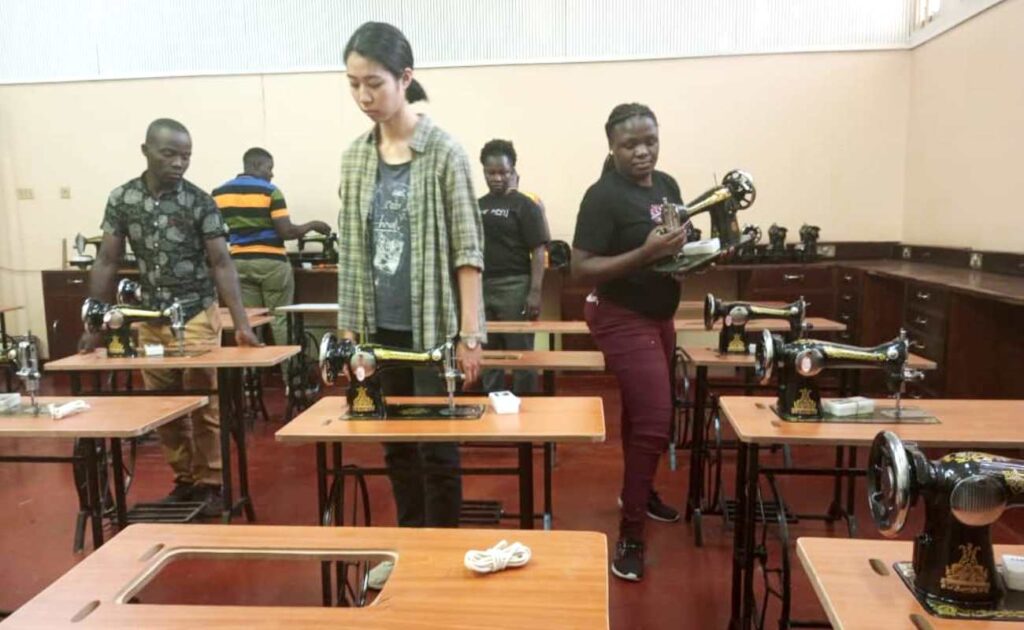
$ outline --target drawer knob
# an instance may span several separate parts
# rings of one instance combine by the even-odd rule
[[[923,326],[927,326],[928,322],[928,319],[920,316],[917,316],[914,321],[914,323]]]
[[[931,296],[932,295],[928,292],[923,291],[919,291],[916,293],[916,297],[921,300],[925,301],[930,300]]]
[[[840,319],[843,321],[847,322],[851,320],[851,316],[845,313],[840,315]]]
[[[848,275],[848,274],[843,276],[843,280],[846,282],[852,282],[853,278],[852,275]]]
[[[67,280],[67,283],[73,285],[79,285],[84,284],[85,280],[81,278],[71,278]]]
[[[803,281],[806,275],[803,274],[782,274],[783,281],[789,282],[794,281]]]
[[[844,294],[842,297],[843,300],[848,302],[853,300],[853,295],[851,294]]]

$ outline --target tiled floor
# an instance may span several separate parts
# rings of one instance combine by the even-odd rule
[[[705,546],[694,547],[692,525],[651,523],[648,530],[647,575],[641,584],[625,583],[610,577],[611,625],[617,629],[723,629],[728,621],[731,537],[717,517],[705,521]],[[76,501],[67,464],[2,464],[0,468],[0,560],[0,609],[13,609],[35,595],[81,559],[71,552]],[[609,440],[601,445],[560,446],[554,480],[555,528],[604,531],[614,545],[618,515],[616,500],[622,470],[618,439],[619,400],[613,381],[590,378],[559,381],[560,394],[604,396]],[[170,568],[142,594],[146,602],[221,603],[316,605],[319,600],[318,572],[312,564],[264,563],[241,570],[232,562],[184,562]],[[249,442],[251,487],[260,524],[313,524],[315,520],[314,456],[312,446],[291,447],[275,443],[273,434],[280,424],[258,422]],[[171,477],[157,446],[151,443],[141,449],[130,501],[157,499],[170,489]],[[831,498],[831,484],[826,480],[791,479],[781,482],[787,501],[799,511],[823,511]],[[499,498],[515,511],[515,479],[474,476],[465,480],[465,498]],[[688,474],[686,453],[680,453],[680,469],[672,472],[663,461],[656,487],[667,502],[682,507]],[[823,619],[823,614],[794,556],[794,618]],[[68,453],[69,441],[0,440],[0,453]],[[391,524],[395,521],[389,487],[383,478],[370,479],[374,523]],[[1010,513],[994,528],[995,541],[1024,543],[1024,521]],[[513,454],[493,449],[465,449],[466,464],[513,464]],[[845,527],[809,521],[792,526],[791,536],[845,535]],[[346,447],[346,461],[380,464],[381,454],[378,446]],[[831,464],[832,453],[804,448],[793,453],[799,463]],[[862,496],[858,496],[861,536],[876,536]],[[270,410],[280,419],[280,390],[267,390]],[[917,529],[921,516],[917,513],[904,532],[907,538]],[[725,478],[732,487],[733,459],[727,455]],[[45,389],[55,393],[67,391],[62,385],[48,382]]]

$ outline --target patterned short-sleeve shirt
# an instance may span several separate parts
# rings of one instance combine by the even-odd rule
[[[153,196],[140,176],[113,190],[110,194],[101,227],[104,233],[127,238],[138,261],[141,282],[147,307],[161,309],[169,307],[176,298],[182,304],[187,320],[216,302],[216,292],[207,261],[205,243],[206,239],[226,237],[227,231],[221,215],[211,197],[192,183],[183,179],[176,189]]]

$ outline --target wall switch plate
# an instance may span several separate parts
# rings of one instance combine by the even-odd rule
[[[70,187],[66,186],[60,188],[60,199],[71,199],[71,191]]]
[[[983,256],[981,252],[970,253],[970,259],[969,264],[972,269],[981,269],[983,261]]]
[[[16,191],[16,195],[18,200],[30,200],[34,199],[34,192],[32,188],[18,188]]]
[[[836,254],[836,249],[835,245],[817,245],[817,254],[822,257],[827,258],[835,258]]]
[[[901,255],[903,259],[910,259],[911,257],[911,248],[909,247],[903,247],[902,250]]]

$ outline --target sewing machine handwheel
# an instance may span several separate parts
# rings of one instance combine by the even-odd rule
[[[715,322],[716,302],[714,295],[709,293],[705,297],[703,319],[704,317],[704,325],[706,330],[712,330]]]
[[[765,385],[770,382],[773,370],[775,357],[774,338],[769,330],[766,329],[762,331],[762,340],[760,344],[757,344],[755,354],[755,374],[758,379],[760,384]]]
[[[321,377],[324,383],[328,385],[333,385],[337,378],[337,371],[330,359],[331,355],[335,353],[340,345],[338,338],[334,333],[329,332],[324,334],[321,340],[319,350],[319,358]]]
[[[867,467],[868,495],[872,516],[880,532],[886,537],[895,537],[903,527],[909,510],[911,499],[911,470],[910,461],[903,443],[895,433],[888,431],[883,431],[876,436],[872,444]]]
[[[754,202],[756,198],[756,190],[754,186],[753,179],[748,173],[740,170],[734,170],[727,173],[723,179],[723,183],[729,190],[739,209],[741,210],[749,208]]]

